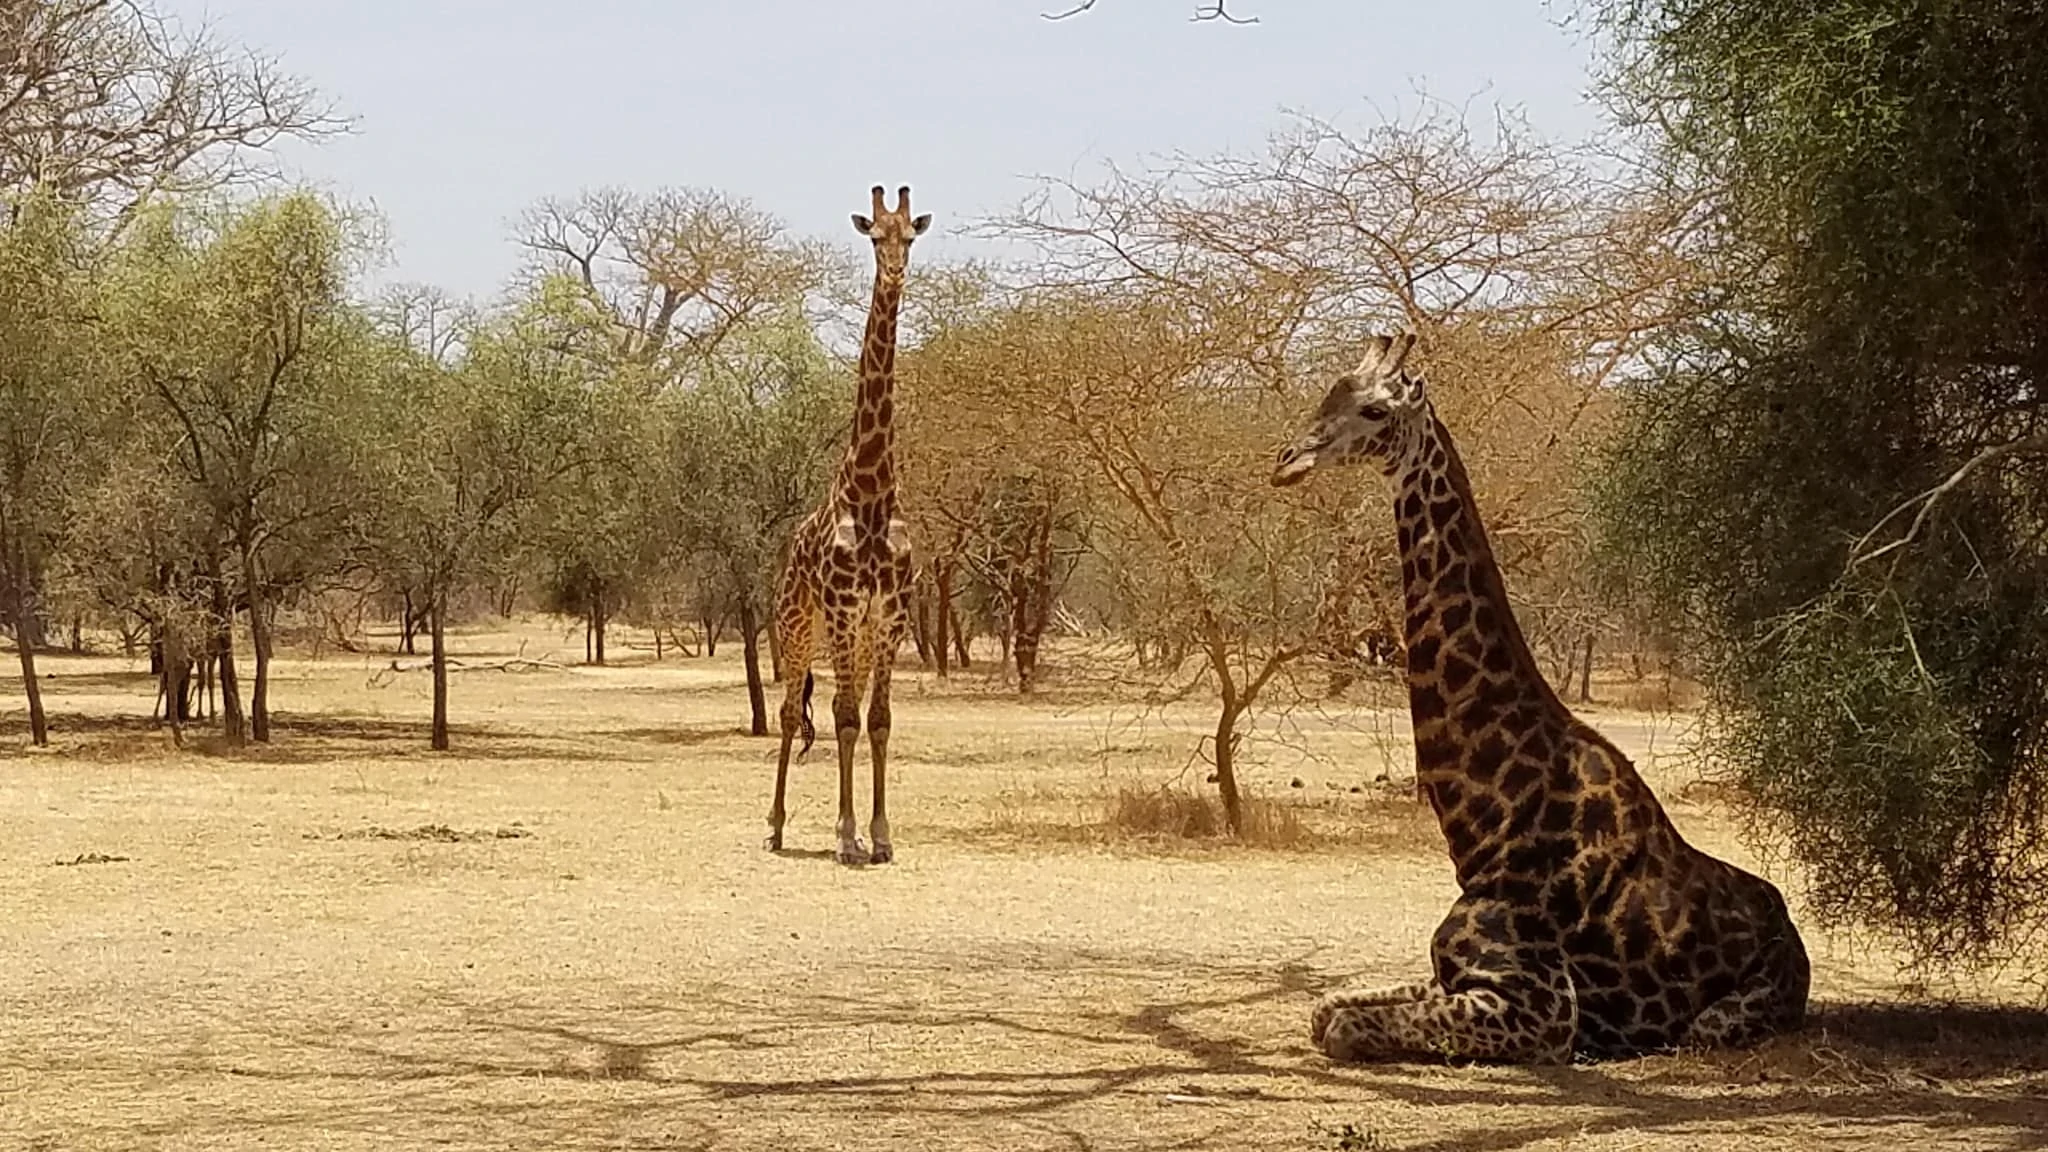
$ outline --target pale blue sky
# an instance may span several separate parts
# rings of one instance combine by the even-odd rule
[[[848,213],[864,210],[869,185],[911,183],[917,208],[935,213],[939,232],[919,247],[923,260],[970,251],[972,244],[945,231],[1018,202],[1036,174],[1086,175],[1106,160],[1129,166],[1170,151],[1255,151],[1291,108],[1356,126],[1417,107],[1416,90],[1476,108],[1515,107],[1544,135],[1577,140],[1602,122],[1587,98],[1589,50],[1544,0],[1232,0],[1233,10],[1262,18],[1256,27],[1190,22],[1194,0],[1100,0],[1097,10],[1057,23],[1039,17],[1057,5],[1039,0],[898,0],[882,4],[794,0],[165,0],[167,11],[280,58],[358,120],[354,136],[285,151],[293,174],[382,210],[391,225],[395,263],[378,278],[427,281],[461,294],[492,295],[517,263],[510,223],[533,200],[602,184],[714,186],[747,197],[801,232],[852,243]]]

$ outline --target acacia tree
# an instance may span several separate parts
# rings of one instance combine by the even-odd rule
[[[1037,384],[1019,382],[1039,369],[1017,362],[1022,316],[984,285],[964,307],[931,322],[927,335],[902,361],[906,385],[900,406],[909,512],[917,521],[936,608],[935,642],[941,676],[947,671],[947,649],[961,573],[971,576],[994,605],[1007,658],[1014,662],[1019,692],[1030,694],[1037,682],[1040,644],[1059,595],[1083,548],[1087,487],[1072,480],[1073,458],[1062,454],[1060,440],[1046,438],[1029,400]]]
[[[227,733],[231,744],[246,738],[231,634],[237,612],[248,612],[255,671],[246,732],[260,742],[269,740],[268,689],[275,601],[305,570],[291,553],[319,533],[335,531],[354,508],[351,492],[333,482],[351,435],[345,404],[348,344],[357,329],[345,302],[343,222],[317,199],[298,193],[219,213],[162,211],[143,224],[126,251],[117,329],[125,368],[140,382],[173,431],[174,459],[193,496],[209,510],[213,538],[202,561],[211,596]]]
[[[1392,324],[1417,331],[1439,407],[1456,427],[1508,570],[1554,567],[1555,549],[1538,545],[1576,530],[1571,451],[1593,434],[1598,386],[1642,343],[1685,283],[1686,264],[1672,253],[1658,208],[1618,196],[1573,155],[1536,142],[1511,124],[1482,146],[1462,123],[1439,115],[1350,136],[1310,120],[1277,137],[1264,156],[1183,161],[1166,173],[1117,173],[1094,187],[1055,181],[1035,204],[991,230],[1039,246],[1029,298],[1039,318],[1019,326],[1008,359],[1058,380],[1052,395],[1019,386],[1018,398],[1065,428],[1058,451],[1091,464],[1125,518],[1104,523],[1113,578],[1128,604],[1152,619],[1129,622],[1165,649],[1199,653],[1220,701],[1213,753],[1234,828],[1237,805],[1229,762],[1246,714],[1292,665],[1354,626],[1331,620],[1331,604],[1352,612],[1336,583],[1388,580],[1384,527],[1377,547],[1360,547],[1351,510],[1330,503],[1333,493],[1276,497],[1262,488],[1268,456],[1289,414],[1355,361],[1363,332]]]
[[[621,608],[635,583],[658,574],[661,559],[674,545],[647,516],[655,461],[647,400],[667,389],[688,386],[702,378],[733,334],[806,302],[833,263],[823,248],[791,238],[783,224],[742,199],[706,189],[664,189],[645,196],[607,187],[586,192],[571,201],[545,200],[526,213],[519,241],[529,254],[528,276],[544,279],[577,330],[565,346],[586,359],[605,380],[604,402],[592,407],[585,467],[552,494],[535,549],[549,576],[555,608],[586,619],[589,660],[602,664],[606,621]]]
[[[359,549],[367,564],[391,586],[417,590],[427,612],[433,683],[432,748],[449,749],[446,631],[450,599],[495,567],[517,544],[538,499],[583,465],[593,378],[587,361],[564,350],[563,318],[546,297],[521,302],[505,313],[457,326],[464,334],[445,342],[426,337],[438,326],[387,329],[382,370],[374,378],[378,394],[376,512],[364,525]]]
[[[790,310],[775,321],[740,329],[712,361],[695,388],[667,397],[671,443],[664,455],[671,465],[658,515],[673,527],[677,547],[667,562],[688,566],[702,592],[730,606],[741,636],[754,736],[770,733],[758,643],[772,603],[774,583],[789,530],[814,504],[838,456],[850,398],[841,373],[798,313]]]
[[[1243,331],[1214,313],[1194,317],[1163,295],[1145,291],[1062,289],[1026,294],[973,337],[976,346],[1001,353],[966,362],[1017,425],[1020,440],[1064,464],[1064,476],[1087,482],[1096,512],[1094,537],[1129,594],[1125,610],[1145,618],[1142,627],[1187,636],[1200,658],[1194,683],[1207,679],[1218,696],[1214,737],[1206,744],[1232,832],[1244,829],[1237,766],[1245,719],[1305,650],[1299,639],[1313,594],[1311,575],[1327,534],[1305,529],[1300,509],[1268,497],[1260,468],[1292,407],[1236,372]]]
[[[80,236],[74,212],[53,197],[41,195],[0,206],[0,358],[0,623],[12,632],[23,679],[32,743],[47,745],[47,725],[34,659],[41,639],[45,577],[66,536],[77,488],[88,476],[102,429],[101,366],[92,361],[90,284],[78,261]]]
[[[1595,0],[1586,7],[1613,48],[1606,79],[1618,109],[1643,132],[1656,175],[1693,198],[1687,242],[1709,272],[1691,318],[1664,331],[1630,400],[1601,500],[1604,553],[1655,627],[1679,638],[1710,689],[1703,743],[1809,869],[1815,913],[1895,931],[1920,961],[1948,963],[1996,958],[2048,923],[2048,463],[2042,394],[2048,365],[2048,213],[2038,192],[2048,178],[2048,18],[2039,5],[1998,0],[1933,6],[1890,0],[1829,0],[1803,5],[1685,0]]]
[[[282,137],[320,135],[341,128],[306,84],[259,56],[183,31],[148,4],[125,0],[28,0],[0,5],[0,188],[15,192],[42,187],[113,222],[162,197],[213,190],[252,173],[251,156]]]

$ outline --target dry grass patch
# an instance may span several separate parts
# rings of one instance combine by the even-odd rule
[[[1127,835],[1213,841],[1229,837],[1224,808],[1220,799],[1177,784],[1145,789],[1126,785],[1106,798],[1103,823],[1109,828]],[[1242,796],[1242,825],[1237,841],[1251,846],[1273,848],[1300,848],[1312,837],[1294,806],[1248,792]]]

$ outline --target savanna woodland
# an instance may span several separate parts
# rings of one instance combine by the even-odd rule
[[[788,670],[774,624],[792,531],[826,499],[848,445],[873,263],[844,220],[783,220],[710,171],[662,187],[567,171],[506,226],[518,270],[483,297],[388,277],[390,226],[366,198],[290,179],[275,155],[349,135],[348,105],[272,57],[136,0],[0,0],[0,639],[13,666],[0,681],[0,1143],[10,1147],[832,1147],[876,1137],[917,1147],[1564,1148],[2048,1147],[2048,413],[2048,6],[2016,0],[1580,0],[1553,13],[1587,47],[1606,132],[1559,142],[1512,116],[1434,102],[1365,123],[1291,111],[1256,149],[1145,160],[1023,184],[1010,209],[972,216],[918,195],[977,256],[910,256],[894,358],[894,485],[915,565],[894,689],[892,869],[831,866],[833,676],[820,639],[803,697],[820,739],[792,770],[791,851],[761,849]],[[1689,840],[1782,886],[1814,966],[1806,1025],[1752,1050],[1666,1052],[1559,1075],[1510,1067],[1330,1064],[1306,1041],[1314,992],[1425,976],[1430,935],[1458,891],[1410,735],[1402,555],[1379,476],[1275,489],[1273,458],[1377,334],[1400,332],[1457,447],[1523,638],[1555,695],[1629,755]],[[1202,37],[1244,43],[1312,7],[1238,0],[1195,7]],[[1014,16],[1083,43],[1120,0]],[[844,174],[846,211],[868,210],[867,170]]]

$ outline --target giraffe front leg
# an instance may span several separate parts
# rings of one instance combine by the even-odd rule
[[[1320,998],[1312,1012],[1311,1033],[1312,1043],[1321,1047],[1331,1021],[1338,1013],[1349,1009],[1421,1001],[1439,992],[1431,981],[1416,981],[1370,989],[1332,993]]]
[[[1449,992],[1433,989],[1423,998],[1403,1003],[1350,1005],[1331,1011],[1318,1046],[1333,1060],[1353,1063],[1394,1059],[1455,1059],[1534,1063],[1568,1063],[1573,1055],[1577,1016],[1574,996],[1568,978],[1559,975],[1516,978],[1499,985]]]
[[[908,617],[904,591],[908,586],[909,574],[905,572],[899,587],[894,590],[883,606],[873,653],[873,684],[867,717],[872,763],[871,863],[882,864],[893,862],[893,847],[890,836],[886,802],[886,771],[892,719],[891,696],[893,665],[907,628]]]
[[[871,860],[868,850],[860,841],[853,800],[853,768],[861,723],[859,703],[864,684],[858,656],[858,622],[848,605],[828,608],[827,627],[835,678],[833,709],[839,768],[839,808],[837,824],[838,862],[847,865],[865,865]]]
[[[1438,976],[1432,984],[1387,990],[1385,999],[1347,998],[1318,1011],[1311,1025],[1317,1046],[1332,1059],[1347,1062],[1399,1059],[1461,1059],[1543,1063],[1569,1062],[1576,1048],[1579,1010],[1564,951],[1554,938],[1521,939],[1515,935],[1514,907],[1495,898],[1469,895],[1460,899],[1437,931],[1431,945]]]

